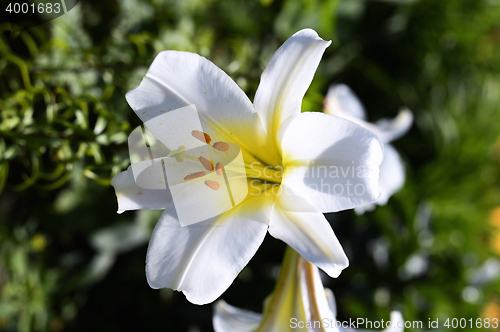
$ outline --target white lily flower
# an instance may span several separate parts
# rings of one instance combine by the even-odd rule
[[[408,132],[412,125],[414,117],[412,112],[408,109],[402,109],[394,119],[388,119],[384,118],[374,123],[367,122],[365,108],[357,97],[348,86],[342,84],[330,86],[325,101],[325,113],[344,118],[359,124],[375,133],[385,143],[385,153],[383,161],[380,167],[379,188],[381,195],[376,204],[381,205],[385,205],[391,196],[403,187],[405,180],[405,170],[403,162],[398,152],[388,143],[401,137]],[[374,202],[360,207],[355,208],[356,213],[361,214],[367,211],[372,211],[375,207]]]
[[[378,137],[368,130],[352,122],[320,113],[301,113],[301,101],[312,80],[323,53],[331,42],[322,40],[311,28],[294,33],[275,53],[263,74],[253,105],[241,89],[223,71],[201,56],[187,52],[165,51],[157,56],[140,85],[127,93],[126,99],[143,123],[166,112],[195,104],[204,133],[196,132],[197,137],[206,134],[207,141],[232,143],[239,146],[243,155],[250,192],[243,201],[230,210],[210,219],[182,227],[168,190],[141,189],[135,183],[131,168],[117,175],[112,181],[118,198],[119,212],[138,209],[165,209],[153,232],[149,245],[146,262],[147,280],[152,288],[169,288],[184,292],[188,300],[196,304],[211,303],[224,292],[255,253],[268,231],[274,237],[282,240],[299,252],[305,259],[319,267],[332,277],[337,277],[348,264],[348,259],[323,213],[349,209],[378,200],[378,169],[383,157],[383,144]],[[309,177],[311,169],[321,167],[353,167],[344,177]],[[364,190],[356,195],[322,190],[323,186],[358,186]],[[199,187],[209,193],[216,189],[208,185]],[[358,177],[353,170],[364,170],[364,176]],[[148,128],[157,139],[162,133]]]
[[[215,304],[213,322],[215,332],[281,332],[292,331],[315,332],[328,332],[371,331],[360,329],[352,329],[352,322],[341,322],[336,320],[336,308],[335,299],[332,291],[323,287],[318,268],[305,260],[292,250],[288,248],[274,292],[266,300],[264,306],[264,315],[237,308],[228,304],[221,299]],[[401,313],[393,310],[389,326],[385,320],[381,325],[385,326],[384,332],[402,332],[404,328],[404,323]],[[360,323],[363,327],[367,325]]]

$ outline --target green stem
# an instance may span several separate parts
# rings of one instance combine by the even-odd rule
[[[307,291],[309,303],[311,321],[315,322],[318,321],[320,322],[320,326],[319,331],[322,332],[327,330],[323,327],[319,306],[316,295],[315,288],[314,270],[315,266],[304,259],[305,280],[307,287]]]
[[[279,317],[278,313],[287,303],[287,297],[289,288],[292,287],[296,290],[298,289],[297,280],[296,276],[299,271],[301,256],[296,252],[291,247],[287,246],[278,279],[276,283],[274,291],[269,300],[266,304],[265,309],[264,316],[260,325],[256,332],[263,332],[272,331],[272,329]]]
[[[308,305],[308,315],[306,315],[311,322],[320,322],[319,332],[326,332],[322,322],[322,317],[316,295],[315,272],[316,267],[310,263],[288,246],[286,250],[279,276],[274,291],[270,297],[266,302],[264,308],[264,316],[256,332],[270,332],[281,331],[289,322],[291,318],[298,318],[299,311],[306,310],[304,303],[306,298],[302,298],[304,287],[306,287],[306,293]]]

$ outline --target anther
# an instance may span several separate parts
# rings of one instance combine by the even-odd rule
[[[201,131],[195,130],[194,130],[191,132],[192,136],[201,141],[208,144],[211,142],[211,138],[208,134]]]
[[[230,146],[228,143],[224,142],[217,142],[213,144],[213,148],[220,151],[225,152],[229,150]]]
[[[222,163],[218,162],[215,167],[215,168],[217,175],[223,175],[225,171],[224,167]]]
[[[213,190],[216,191],[220,188],[220,184],[216,181],[211,180],[207,180],[204,182],[206,186],[207,186]]]
[[[204,167],[209,171],[213,171],[214,169],[213,163],[206,158],[200,155],[199,160]]]
[[[206,175],[206,173],[205,171],[201,171],[199,172],[191,173],[184,177],[184,180],[188,181],[189,180],[202,177]]]

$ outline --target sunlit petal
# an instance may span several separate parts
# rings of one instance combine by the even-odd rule
[[[116,194],[118,201],[118,214],[129,210],[148,209],[157,210],[166,208],[171,203],[172,199],[169,189],[160,190],[158,189],[146,189],[138,186],[134,178],[132,167],[131,165],[127,170],[118,174],[111,180],[111,184],[115,189]]]
[[[186,52],[166,51],[161,53],[156,57],[140,85],[126,94],[127,101],[142,121],[146,123],[152,119],[167,112],[194,104],[200,116],[202,129],[211,137],[212,141],[227,141],[235,143],[248,152],[271,164],[276,164],[277,156],[273,147],[268,144],[264,129],[258,115],[249,99],[233,80],[224,72],[207,59],[196,54]],[[173,150],[178,147],[168,147]]]
[[[399,138],[406,134],[409,130],[413,124],[414,116],[412,112],[408,109],[402,109],[395,118],[391,119],[383,118],[374,123],[377,128],[377,133],[382,140],[386,143],[390,142]]]
[[[403,187],[405,180],[405,168],[402,160],[399,154],[390,144],[385,144],[385,153],[384,158],[380,167],[379,189],[382,194],[376,204],[385,205],[391,196]]]
[[[350,119],[353,118],[366,121],[366,112],[364,107],[361,102],[351,89],[346,84],[330,85],[325,100],[325,113]]]
[[[251,332],[256,331],[262,319],[262,315],[250,311],[237,308],[228,304],[224,300],[219,300],[215,305],[213,321],[213,325],[215,332],[232,332],[236,331],[241,332]]]
[[[363,127],[345,119],[320,113],[303,113],[286,119],[279,131],[278,136],[282,148],[283,162],[285,166],[283,182],[294,191],[299,193],[321,212],[325,213],[354,208],[376,201],[379,197],[378,185],[379,167],[383,157],[383,143],[375,134]]]
[[[308,261],[314,264],[323,270],[332,277],[338,277],[342,270],[348,266],[348,259],[343,250],[330,225],[322,213],[318,211],[306,200],[298,195],[289,188],[282,186],[280,193],[277,197],[273,207],[269,227],[269,233],[274,237],[282,240],[295,250]]]
[[[153,233],[148,249],[146,267],[148,282],[152,288],[163,288],[167,287],[179,291],[183,291],[189,301],[196,304],[204,304],[212,302],[224,292],[255,253],[265,237],[274,196],[259,195],[249,197],[232,210],[214,218],[192,225],[181,227],[177,218],[174,207],[170,205],[162,215]]]
[[[367,122],[365,108],[352,90],[345,84],[331,85],[324,101],[325,107],[324,112],[328,114],[338,116],[350,120],[363,126],[377,134],[385,144],[401,137],[408,132],[412,125],[414,120],[413,114],[410,110],[405,108],[400,111],[396,117],[392,119],[386,118],[381,119],[374,123]]]
[[[271,140],[274,140],[274,137],[282,121],[291,115],[299,114],[301,111],[302,100],[312,80],[324,52],[331,42],[322,40],[315,31],[310,29],[305,29],[298,32],[292,36],[276,51],[262,75],[260,83],[254,99],[254,105],[259,113],[265,128]]]

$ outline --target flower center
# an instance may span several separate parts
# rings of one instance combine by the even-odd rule
[[[254,180],[260,181],[262,183],[281,184],[282,181],[283,171],[284,170],[282,166],[273,167],[268,165],[266,165],[261,162],[253,162],[249,164],[247,162],[245,165],[247,176],[251,181]]]
[[[189,155],[185,153],[185,147],[183,151],[180,147],[171,157],[182,158],[183,157],[199,161],[206,171],[201,171],[188,174],[184,179],[186,181],[204,177],[214,171],[219,176],[224,176],[223,180],[227,183],[228,181],[224,166],[220,161],[214,166],[214,161],[203,156],[198,157]],[[210,144],[212,140],[209,134],[194,129],[191,133],[192,136],[204,143],[209,147],[210,147],[213,153],[227,152],[230,148],[229,144],[225,142],[214,142],[211,146]],[[219,189],[221,185],[217,180],[212,180],[208,179],[203,182],[206,186],[215,191]]]
[[[283,166],[271,167],[251,157],[247,158],[255,160],[249,164],[246,159],[244,165],[247,179],[250,181],[251,186],[265,188],[269,186],[275,186],[281,184],[283,172]],[[227,182],[227,177],[225,167],[221,162],[217,162],[214,168],[214,161],[203,156],[192,156],[185,153],[185,149],[179,148],[170,156],[177,158],[178,162],[182,158],[186,158],[199,161],[205,171],[191,173],[184,177],[184,181],[188,181],[205,177],[214,172],[219,176],[224,175],[223,181]],[[210,144],[212,140],[209,134],[196,130],[192,130],[192,136],[204,143],[216,154],[220,154],[229,151],[230,145],[226,142],[221,141]],[[205,185],[216,192],[220,187],[219,181],[211,179],[204,182]],[[226,165],[231,171],[232,166]]]

